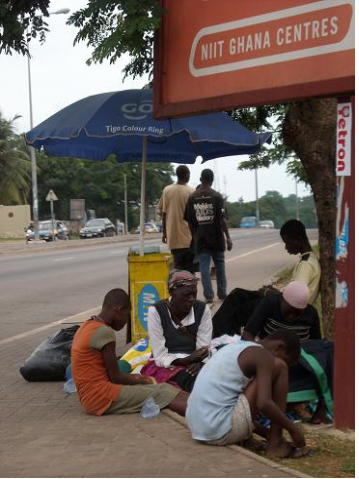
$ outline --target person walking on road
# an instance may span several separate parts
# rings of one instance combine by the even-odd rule
[[[224,300],[227,295],[227,284],[225,268],[225,253],[226,245],[229,252],[232,248],[232,243],[225,218],[224,201],[222,195],[212,188],[214,177],[213,171],[209,169],[204,169],[201,174],[201,186],[194,192],[190,196],[186,205],[185,218],[189,225],[194,239],[195,251],[199,258],[201,278],[204,294],[207,303],[212,303],[214,298],[214,293],[211,281],[210,265],[212,257],[216,268],[217,294],[219,299]]]
[[[162,242],[168,245],[174,257],[174,268],[194,272],[194,267],[193,263],[194,255],[191,245],[192,238],[190,229],[187,222],[184,219],[184,214],[187,201],[194,189],[187,185],[190,178],[190,172],[187,166],[181,165],[176,169],[177,183],[165,187],[162,194],[161,202],[163,231]]]

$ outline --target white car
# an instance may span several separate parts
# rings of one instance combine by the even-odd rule
[[[265,229],[273,228],[275,227],[274,222],[271,220],[262,220],[264,221],[260,221],[259,224],[261,228],[267,228]]]

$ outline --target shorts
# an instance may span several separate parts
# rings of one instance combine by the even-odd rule
[[[226,445],[235,444],[246,439],[251,436],[254,429],[254,425],[252,421],[251,413],[248,401],[245,395],[241,394],[238,398],[238,400],[234,408],[232,415],[232,427],[225,435],[218,439],[214,440],[206,441],[207,444],[214,445]]]
[[[121,387],[120,393],[118,399],[112,403],[110,407],[106,410],[104,414],[128,414],[140,412],[145,401],[150,397],[152,397],[158,406],[162,409],[168,406],[181,391],[178,389],[168,384],[164,383],[163,384],[133,385],[125,385]]]

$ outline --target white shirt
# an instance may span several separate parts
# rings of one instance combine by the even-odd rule
[[[182,353],[176,353],[170,354],[165,345],[165,339],[160,317],[155,307],[151,305],[148,310],[148,314],[147,318],[148,322],[148,331],[152,349],[153,359],[155,360],[156,366],[160,367],[169,368],[174,360],[187,357],[190,354]],[[209,308],[206,304],[202,319],[198,328],[196,339],[196,349],[207,346],[206,347],[210,348],[212,336],[212,322],[211,313]],[[194,311],[192,306],[190,313],[180,322],[184,326],[188,326],[195,323]],[[178,329],[178,326],[172,321],[175,328]],[[171,316],[170,310],[169,312],[170,318]]]

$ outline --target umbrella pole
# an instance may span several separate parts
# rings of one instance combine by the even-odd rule
[[[144,256],[144,237],[145,233],[144,228],[145,217],[146,185],[146,173],[147,151],[147,136],[143,136],[142,151],[142,161],[141,184],[141,196],[140,219],[140,256]]]

